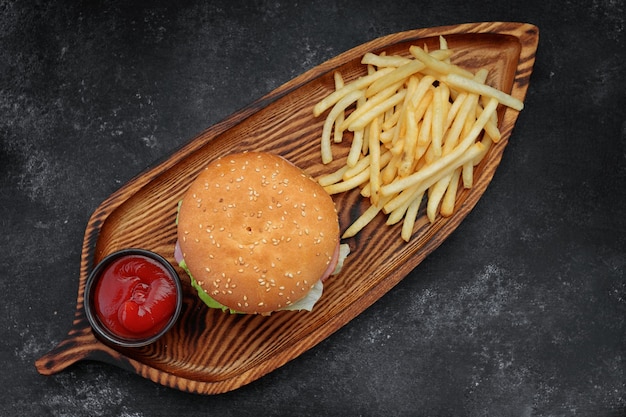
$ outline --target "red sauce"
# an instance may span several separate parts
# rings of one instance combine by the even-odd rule
[[[128,255],[115,260],[102,271],[94,293],[94,307],[101,322],[110,332],[120,337],[131,339],[138,339],[147,338],[155,335],[165,327],[175,310],[177,301],[176,284],[166,268],[158,262],[148,257],[140,255]]]

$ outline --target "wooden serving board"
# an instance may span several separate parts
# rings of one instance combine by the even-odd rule
[[[66,338],[35,363],[40,374],[52,375],[81,360],[97,360],[121,367],[162,385],[193,393],[214,394],[229,391],[251,382],[281,366],[317,344],[362,312],[392,288],[448,237],[476,204],[494,175],[519,113],[502,107],[498,109],[499,124],[503,137],[476,169],[474,188],[459,192],[456,214],[448,218],[440,217],[431,225],[423,215],[419,218],[411,242],[405,243],[400,237],[400,226],[388,227],[382,214],[355,237],[346,241],[352,250],[341,273],[327,281],[322,298],[312,312],[278,312],[270,316],[232,315],[208,308],[200,301],[183,271],[178,269],[184,287],[184,306],[179,320],[172,330],[156,343],[142,348],[113,348],[96,338],[85,316],[83,302],[85,280],[97,262],[113,251],[128,248],[142,248],[157,252],[174,264],[173,252],[176,239],[175,219],[177,204],[192,181],[208,162],[227,153],[249,150],[266,151],[281,154],[314,177],[334,171],[341,161],[325,166],[321,163],[319,141],[324,117],[314,118],[312,107],[334,89],[333,72],[339,69],[347,81],[366,73],[360,59],[367,51],[407,55],[412,44],[437,49],[439,35],[444,35],[455,53],[453,62],[473,71],[484,66],[491,70],[487,82],[523,101],[526,94],[538,44],[538,29],[531,24],[491,22],[413,30],[389,35],[358,46],[308,71],[200,134],[166,160],[132,180],[104,201],[91,216],[84,236],[76,311],[72,326]],[[355,191],[334,196],[343,230],[370,204]],[[347,156],[347,144],[338,148]]]

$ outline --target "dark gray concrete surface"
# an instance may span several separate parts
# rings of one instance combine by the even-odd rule
[[[0,414],[4,416],[331,416],[626,416],[626,72],[624,2],[612,0],[414,1],[164,1],[156,2],[18,1],[0,0],[0,213],[1,235]],[[213,396],[192,395],[168,389],[106,364],[82,362],[53,377],[39,376],[33,362],[65,337],[73,317],[83,233],[91,212],[116,189],[193,138],[198,133],[299,74],[348,49],[382,35],[415,28],[491,20],[522,21],[539,26],[541,39],[527,100],[495,177],[481,201],[453,235],[395,288],[349,324],[312,349],[272,373],[231,393]]]

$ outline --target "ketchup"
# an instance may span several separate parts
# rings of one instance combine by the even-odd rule
[[[108,265],[102,272],[94,292],[94,305],[96,313],[104,327],[117,336],[128,339],[139,339],[148,338],[157,334],[167,325],[176,308],[177,298],[177,288],[175,282],[166,268],[157,261],[142,255],[128,255],[115,260]]]

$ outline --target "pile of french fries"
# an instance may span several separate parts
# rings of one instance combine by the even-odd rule
[[[321,135],[321,157],[324,165],[333,161],[333,143],[340,143],[348,136],[352,137],[349,151],[343,167],[317,179],[330,195],[361,187],[361,195],[370,200],[371,206],[343,233],[342,238],[352,237],[361,230],[381,211],[387,215],[387,224],[392,225],[402,221],[401,237],[406,241],[410,240],[422,201],[426,195],[426,215],[432,224],[438,215],[449,216],[454,213],[456,197],[460,184],[466,188],[472,187],[474,168],[487,153],[490,146],[502,138],[498,128],[496,108],[501,104],[519,111],[524,107],[521,101],[485,83],[489,72],[483,68],[474,74],[452,63],[450,59],[453,53],[444,37],[439,37],[440,49],[429,52],[425,47],[413,46],[409,47],[410,57],[368,53],[364,55],[361,62],[367,66],[367,74],[346,84],[339,72],[334,73],[335,90],[314,106],[314,115],[318,117],[328,110]]]

